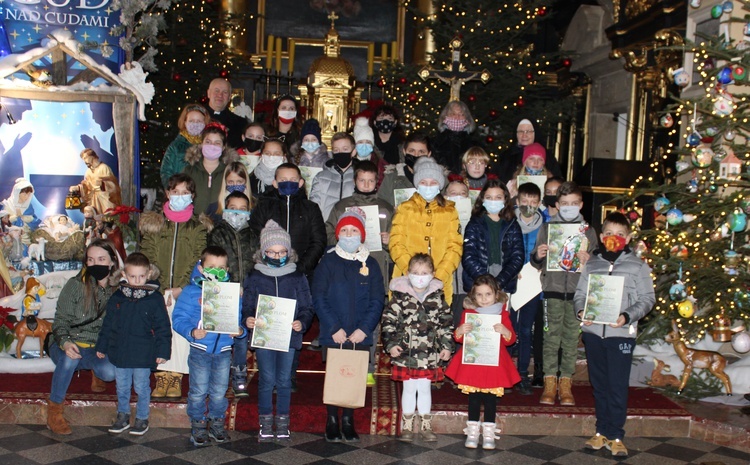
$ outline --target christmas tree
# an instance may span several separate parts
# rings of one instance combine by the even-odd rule
[[[573,113],[573,101],[566,99],[558,84],[558,71],[563,70],[565,75],[572,60],[563,57],[556,51],[547,51],[540,32],[542,23],[551,17],[552,0],[536,0],[512,3],[470,0],[433,1],[435,14],[429,16],[413,10],[415,23],[421,28],[420,36],[433,34],[436,49],[429,58],[427,65],[391,63],[384,70],[382,79],[377,83],[383,90],[385,100],[401,107],[404,114],[403,123],[412,130],[435,130],[439,114],[448,102],[452,90],[445,81],[427,76],[437,71],[451,70],[453,49],[460,45],[460,70],[465,72],[464,76],[476,73],[473,79],[464,83],[460,92],[460,99],[469,106],[488,153],[493,159],[513,142],[519,115],[533,115],[547,135],[554,133],[556,124]]]

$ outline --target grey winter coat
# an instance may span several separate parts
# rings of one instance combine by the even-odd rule
[[[322,171],[316,175],[312,182],[309,199],[317,204],[320,208],[324,219],[328,218],[331,211],[336,203],[342,199],[351,196],[354,191],[354,167],[352,163],[347,170],[343,172],[334,164],[333,160],[329,160],[324,166]]]

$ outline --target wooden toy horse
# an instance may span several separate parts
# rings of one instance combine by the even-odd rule
[[[21,319],[16,325],[14,330],[17,341],[16,354],[17,359],[21,359],[21,353],[22,347],[27,337],[35,337],[39,339],[40,349],[40,357],[44,357],[44,342],[46,337],[52,330],[52,323],[46,320],[32,316]]]

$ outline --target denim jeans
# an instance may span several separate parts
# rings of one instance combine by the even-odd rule
[[[258,415],[273,415],[272,399],[274,387],[276,387],[276,415],[288,415],[290,411],[292,366],[296,350],[290,348],[288,352],[283,352],[265,349],[256,349],[255,353],[259,372],[258,399]]]
[[[517,366],[519,374],[523,378],[528,376],[528,371],[530,362],[532,345],[532,329],[537,314],[540,310],[542,302],[538,295],[518,309],[512,309],[511,314],[511,321],[514,329],[517,335],[518,349],[518,357]],[[537,330],[542,332],[542,327]]]
[[[56,343],[50,344],[49,353],[50,358],[56,366],[53,374],[52,381],[51,390],[49,398],[52,402],[59,403],[64,402],[67,391],[74,374],[77,370],[92,370],[97,377],[107,382],[115,380],[115,368],[109,361],[107,357],[100,359],[96,356],[96,352],[95,348],[79,348],[81,359],[71,359],[65,353]]]
[[[238,367],[241,369],[246,368],[247,364],[247,357],[249,338],[246,334],[246,336],[242,338],[234,338],[232,361],[232,366]]]
[[[202,421],[208,418],[215,419],[224,419],[229,402],[225,396],[227,391],[232,357],[230,351],[211,354],[191,346],[188,361],[190,373],[190,386],[188,394],[187,413],[190,419],[194,421]],[[206,399],[208,395],[208,415],[206,415]]]
[[[151,368],[116,368],[116,386],[118,401],[118,413],[130,414],[131,385],[137,394],[136,413],[136,419],[147,420],[149,417],[149,408],[151,391],[150,386],[150,382]]]

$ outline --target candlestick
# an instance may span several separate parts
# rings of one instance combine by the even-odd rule
[[[282,39],[280,38],[276,38],[275,49],[276,56],[275,57],[275,69],[277,73],[281,73],[281,66],[282,44]]]
[[[381,45],[381,66],[384,67],[386,62],[388,58],[388,45],[384,43],[384,44]]]
[[[295,43],[294,39],[288,39],[288,74],[291,76],[293,73],[294,69],[295,47]]]
[[[395,61],[399,61],[398,43],[394,40],[391,45],[391,60]]]
[[[370,43],[369,45],[368,43],[367,68],[367,74],[368,78],[373,75],[374,67],[374,43]]]
[[[266,45],[267,49],[266,64],[266,69],[270,70],[271,69],[273,53],[274,43],[274,37],[273,35],[269,35],[267,39],[267,43]]]

